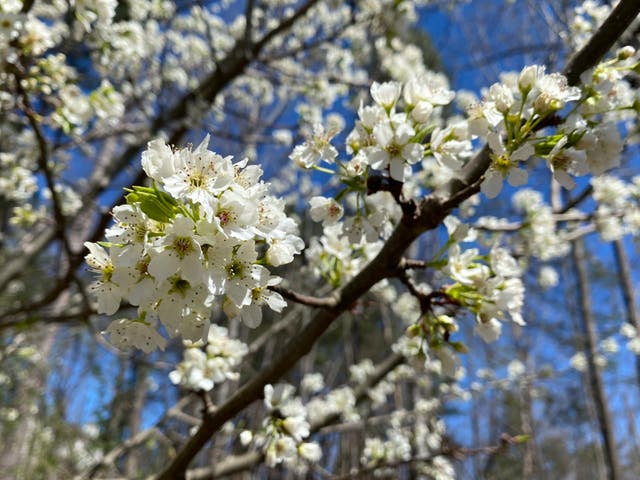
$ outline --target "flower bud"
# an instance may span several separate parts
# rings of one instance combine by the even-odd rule
[[[506,86],[500,83],[496,83],[491,86],[489,92],[489,96],[494,102],[497,110],[502,113],[507,113],[510,109],[514,102],[513,94],[510,89]]]
[[[518,79],[518,87],[522,93],[527,93],[534,87],[536,82],[538,78],[544,71],[544,67],[536,65],[532,65],[530,66],[526,66],[521,72]]]
[[[414,338],[420,335],[421,331],[421,327],[417,324],[413,324],[407,328],[406,333],[407,337],[412,338]]]
[[[628,45],[621,48],[617,51],[617,59],[620,60],[624,60],[629,58],[635,55],[636,51],[634,47]]]

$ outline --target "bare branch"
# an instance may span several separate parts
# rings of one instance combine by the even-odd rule
[[[269,289],[281,295],[285,298],[295,302],[301,304],[313,307],[318,307],[331,308],[335,306],[337,302],[336,298],[332,296],[328,297],[315,297],[302,294],[280,286],[270,286]]]

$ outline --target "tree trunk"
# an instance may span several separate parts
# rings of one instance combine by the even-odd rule
[[[636,331],[640,333],[640,319],[636,305],[634,289],[629,266],[629,262],[622,240],[615,240],[613,243],[619,279],[622,289],[625,310],[626,310],[628,322],[635,327]],[[636,356],[636,374],[639,387],[640,385],[640,356]]]
[[[518,391],[520,408],[520,424],[521,433],[530,438],[524,443],[524,448],[522,472],[522,480],[529,480],[533,478],[535,461],[535,444],[534,440],[532,400],[531,390],[533,381],[527,377],[531,369],[527,368],[525,375],[525,379],[519,381]],[[528,352],[524,352],[522,362],[529,367]]]
[[[581,313],[581,325],[583,332],[584,351],[587,361],[589,381],[594,399],[601,437],[604,445],[604,454],[610,480],[619,480],[623,478],[621,472],[613,429],[613,423],[607,402],[601,375],[595,361],[597,353],[597,337],[594,318],[591,306],[591,296],[585,256],[585,249],[582,239],[573,240],[573,248],[572,252],[578,285],[577,290]]]
[[[129,438],[135,437],[141,430],[142,417],[147,391],[147,373],[146,368],[143,364],[141,356],[135,355],[132,361],[133,378],[132,379],[132,387],[133,391],[130,396],[131,400],[131,409],[128,421],[129,425]],[[126,457],[125,464],[125,473],[128,478],[134,478],[140,470],[140,459],[135,449]]]

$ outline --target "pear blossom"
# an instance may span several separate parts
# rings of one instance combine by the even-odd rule
[[[507,114],[515,102],[514,96],[512,90],[505,85],[501,83],[494,83],[489,89],[489,97],[494,104],[496,109],[503,114]]]
[[[506,177],[510,185],[515,186],[520,186],[527,183],[528,177],[526,170],[518,167],[519,163],[528,160],[535,152],[533,146],[528,143],[524,143],[512,152],[508,152],[499,134],[492,134],[488,136],[489,145],[492,151],[492,162],[489,170],[485,173],[485,177],[481,185],[481,191],[489,198],[494,198],[499,194],[502,189],[503,179]]]
[[[321,391],[324,387],[324,379],[322,373],[306,373],[301,382],[301,388],[303,392],[314,393]]]
[[[623,148],[623,142],[615,122],[604,122],[585,132],[576,145],[577,148],[585,150],[588,169],[593,175],[600,175],[606,171],[616,167],[620,165],[620,154]]]
[[[309,461],[313,463],[319,461],[322,457],[322,451],[319,445],[315,443],[309,442],[303,442],[297,447],[299,455],[304,459]]]
[[[488,267],[474,262],[479,253],[478,249],[468,249],[463,252],[458,244],[454,244],[449,250],[448,261],[447,265],[444,267],[443,272],[455,280],[463,284],[471,285],[482,279],[487,278],[490,274]]]
[[[456,132],[456,128],[437,128],[432,132],[431,139],[431,149],[432,153],[439,165],[456,172],[463,166],[463,159],[467,157],[471,152],[471,143],[466,136],[459,136]]]
[[[85,256],[85,260],[93,272],[99,274],[99,279],[90,286],[89,290],[96,294],[98,302],[98,312],[108,315],[114,314],[119,308],[122,297],[122,293],[119,286],[113,282],[114,265],[112,260],[103,247],[86,241],[85,246],[89,249],[90,253]]]
[[[247,305],[238,306],[229,297],[223,304],[223,309],[231,319],[238,318],[243,321],[243,323],[251,328],[255,328],[262,323],[262,308],[263,304],[267,304],[273,311],[280,312],[287,305],[283,298],[279,293],[269,290],[269,287],[280,283],[281,278],[270,276],[267,269],[261,268],[254,271],[254,278],[256,285],[251,290],[251,304]]]
[[[449,104],[455,96],[455,93],[438,82],[431,75],[422,74],[413,76],[405,83],[403,91],[403,97],[408,106],[412,106],[411,115],[414,120],[420,123],[426,123],[429,119],[435,107]]]
[[[215,201],[213,195],[230,187],[234,179],[234,172],[230,156],[224,157],[208,150],[209,136],[208,135],[194,151],[183,149],[173,153],[173,161],[175,173],[163,179],[163,185],[167,192],[179,200],[189,200],[199,204],[207,219],[211,220],[214,215]]]
[[[538,277],[538,281],[541,287],[545,289],[551,288],[556,286],[559,282],[558,274],[556,270],[552,267],[548,266],[543,266],[540,270]]]
[[[545,71],[545,67],[540,65],[531,65],[523,68],[519,75],[518,80],[518,87],[522,93],[527,93],[533,89],[536,85],[539,79],[543,77]]]
[[[199,283],[203,282],[205,271],[203,267],[203,254],[199,243],[194,239],[195,225],[192,219],[179,215],[174,219],[174,223],[166,230],[166,234],[150,251],[151,260],[148,266],[148,271],[157,281],[161,282],[176,272],[181,272],[184,278],[194,283]]]
[[[330,142],[333,137],[340,131],[336,129],[326,131],[321,123],[314,124],[313,136],[303,144],[295,147],[289,158],[299,166],[306,169],[314,167],[321,159],[328,163],[334,163],[338,153],[336,149]]]
[[[574,189],[576,184],[569,174],[570,171],[575,173],[584,171],[584,165],[587,157],[586,152],[572,148],[573,147],[564,148],[567,143],[568,139],[565,135],[556,143],[547,157],[547,161],[553,174],[554,179],[564,187],[568,189]]]
[[[386,110],[389,110],[394,107],[400,96],[402,87],[400,83],[396,82],[386,82],[382,83],[374,82],[371,87],[371,96],[375,102]]]
[[[491,343],[495,341],[500,337],[502,329],[502,323],[498,320],[494,318],[491,318],[487,321],[483,321],[479,319],[475,326],[474,331],[477,334],[487,343]]]
[[[574,100],[578,100],[581,96],[581,92],[579,88],[568,85],[566,77],[558,73],[552,73],[541,76],[536,83],[537,91],[537,96],[533,101],[533,105],[538,113],[545,114],[550,111],[559,110],[563,108],[566,102]]]
[[[141,161],[142,167],[146,175],[158,182],[162,182],[164,178],[168,178],[175,174],[174,154],[171,148],[165,144],[164,140],[156,139],[149,142],[146,149],[141,156]]]
[[[310,215],[313,221],[318,222],[322,222],[323,226],[334,225],[342,217],[344,210],[342,206],[333,199],[320,196],[316,196],[309,199],[310,209]]]
[[[371,167],[378,170],[383,170],[388,167],[390,176],[394,179],[402,182],[411,171],[410,166],[421,160],[424,152],[424,146],[411,140],[415,134],[414,129],[402,119],[395,117],[388,121],[382,121],[373,128],[373,135],[376,140],[376,146],[368,148],[367,154]]]
[[[310,425],[307,416],[307,410],[298,397],[293,397],[294,387],[288,384],[279,384],[274,386],[269,384],[264,387],[265,405],[269,411],[269,416],[263,422],[263,432],[258,432],[253,438],[255,443],[262,448],[265,454],[267,465],[273,467],[281,463],[298,468],[303,471],[307,468],[299,463],[306,461],[318,461],[321,457],[321,450],[317,444],[304,441],[310,434]]]

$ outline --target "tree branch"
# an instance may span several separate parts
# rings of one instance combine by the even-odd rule
[[[335,306],[337,302],[336,298],[332,296],[326,297],[317,297],[305,295],[280,286],[269,286],[269,290],[273,291],[280,294],[285,298],[300,304],[315,307],[320,307],[331,308]]]

